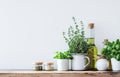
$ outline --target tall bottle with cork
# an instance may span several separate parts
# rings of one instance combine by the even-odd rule
[[[110,41],[108,39],[104,39],[103,44],[103,48],[107,47],[104,45],[108,42]],[[111,60],[108,60],[109,64],[109,66],[108,70],[112,70]]]
[[[89,48],[87,56],[90,58],[90,63],[87,68],[87,69],[91,70],[95,70],[96,68],[96,64],[97,58],[96,57],[98,53],[97,47],[96,47],[95,43],[94,30],[94,23],[89,23],[88,25],[89,35],[87,39],[88,43],[90,46],[90,48]]]

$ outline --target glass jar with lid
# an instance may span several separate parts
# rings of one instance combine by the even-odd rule
[[[35,70],[38,71],[43,70],[43,62],[35,62]]]
[[[54,70],[54,62],[48,62],[44,63],[44,70],[49,71]]]

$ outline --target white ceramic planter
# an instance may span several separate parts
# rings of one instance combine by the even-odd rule
[[[118,61],[114,58],[111,59],[112,69],[114,71],[120,71],[120,61]]]
[[[98,61],[97,59],[96,66],[97,70],[102,71],[103,71],[107,70],[109,66],[109,62],[105,59],[99,59]]]
[[[67,59],[57,59],[57,70],[60,71],[64,71],[69,70],[69,60]]]
[[[85,70],[86,67],[90,62],[89,58],[83,54],[73,54],[72,57],[73,55],[72,66],[72,70]],[[88,63],[86,65],[86,57],[88,59]]]
[[[72,70],[72,60],[69,60],[69,70]]]

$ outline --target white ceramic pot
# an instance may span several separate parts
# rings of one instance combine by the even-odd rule
[[[120,61],[118,61],[114,58],[111,59],[112,69],[114,71],[120,71]]]
[[[64,71],[69,70],[69,60],[67,59],[57,59],[57,70],[60,71]]]
[[[103,71],[108,69],[109,65],[109,62],[105,59],[99,59],[98,61],[97,59],[96,66],[97,70]]]
[[[72,57],[73,55],[72,66],[72,70],[85,70],[86,67],[90,62],[89,58],[83,54],[73,54]],[[88,63],[86,65],[86,57],[88,59]]]
[[[69,70],[72,70],[72,60],[69,60]]]

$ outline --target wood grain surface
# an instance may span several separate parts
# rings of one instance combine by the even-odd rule
[[[116,72],[110,71],[24,71],[20,70],[22,71],[8,70],[9,71],[5,70],[2,70],[4,71],[0,71],[0,77],[120,77],[120,71]]]

